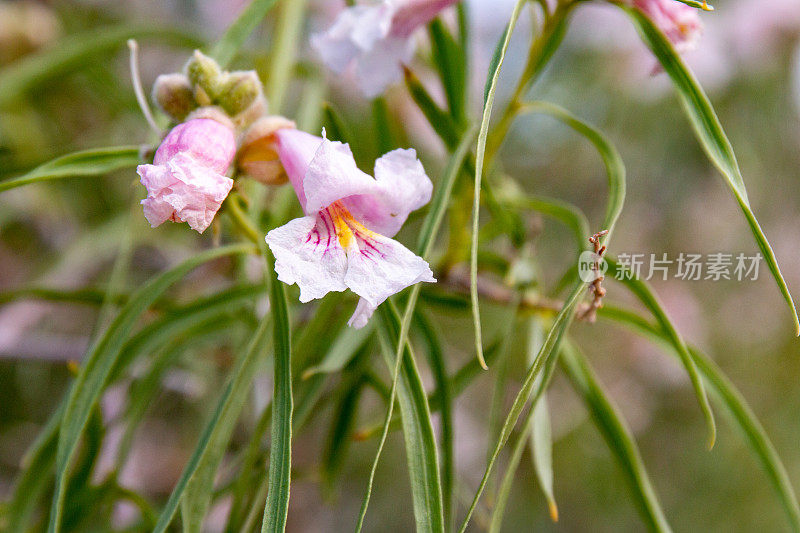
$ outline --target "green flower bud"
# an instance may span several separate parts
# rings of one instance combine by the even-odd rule
[[[177,121],[183,121],[190,112],[197,107],[189,78],[182,74],[174,73],[172,74],[165,74],[158,76],[154,84],[152,95],[153,99],[163,111]]]
[[[248,109],[259,97],[262,93],[262,88],[260,80],[255,71],[238,71],[227,74],[224,78],[225,81],[221,84],[220,91],[217,97],[217,103],[232,116],[236,116]]]
[[[195,97],[199,105],[209,105],[220,94],[223,81],[223,76],[219,66],[216,61],[209,57],[202,54],[199,50],[195,50],[194,54],[185,67],[186,74],[195,88]]]

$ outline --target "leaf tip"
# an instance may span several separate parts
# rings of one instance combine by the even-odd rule
[[[709,429],[709,433],[707,443],[707,450],[710,451],[714,448],[716,440],[716,427],[712,420],[711,426],[710,424]]]
[[[558,522],[559,518],[559,515],[557,505],[555,501],[551,499],[552,500],[548,500],[548,505],[550,517],[553,522]]]

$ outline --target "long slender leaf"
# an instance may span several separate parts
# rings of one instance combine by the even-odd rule
[[[212,499],[215,478],[228,446],[230,439],[248,395],[252,381],[266,352],[265,348],[268,343],[266,339],[259,348],[261,353],[256,353],[254,357],[246,360],[237,376],[242,375],[242,380],[237,379],[225,411],[215,427],[206,449],[189,481],[184,495],[180,502],[183,533],[200,533],[203,529],[203,523]],[[207,327],[207,331],[213,331],[215,325]],[[198,335],[191,341],[195,342],[203,335]]]
[[[532,395],[533,405],[526,415],[515,444],[500,487],[490,522],[490,533],[500,532],[507,502],[510,496],[514,477],[526,445],[530,440],[534,453],[534,464],[537,476],[548,501],[550,513],[553,520],[557,520],[557,510],[552,489],[552,468],[550,452],[552,445],[549,429],[549,414],[547,420],[547,435],[541,435],[540,427],[535,424],[541,424],[541,404],[546,399],[544,395],[555,369],[557,357],[550,357],[541,373],[536,379]],[[538,318],[532,318],[530,324],[530,333],[528,351],[528,358],[532,364],[543,345],[543,332]]]
[[[410,476],[417,532],[444,532],[444,525],[442,496],[436,443],[431,421],[429,406],[410,346],[406,344],[402,355],[401,372],[397,382],[397,395],[402,417],[407,459]],[[383,351],[387,366],[391,369],[395,367],[395,361],[392,361],[393,351],[389,346],[396,346],[400,333],[401,323],[397,312],[390,303],[379,307],[380,319],[378,331],[385,347]]]
[[[414,314],[416,326],[421,335],[426,346],[429,363],[437,385],[440,413],[442,461],[442,470],[441,474],[442,484],[444,518],[447,531],[452,531],[454,523],[453,507],[455,483],[455,461],[453,415],[452,410],[452,389],[447,370],[446,360],[436,330],[430,320],[420,312]]]
[[[289,504],[291,465],[292,418],[293,404],[291,377],[291,333],[284,285],[278,279],[274,267],[274,259],[267,250],[268,268],[270,275],[270,304],[274,319],[273,339],[275,351],[273,405],[268,491],[262,526],[262,533],[279,533],[285,530]]]
[[[586,286],[583,282],[578,282],[574,286],[552,326],[541,349],[526,374],[523,384],[515,398],[501,430],[481,481],[460,530],[463,533],[466,528],[491,474],[495,462],[501,450],[510,436],[537,382],[541,379],[540,375],[551,359],[557,355],[564,334],[574,318],[574,312]],[[533,401],[537,401],[534,396]]]
[[[122,146],[115,147],[94,149],[76,152],[57,158],[42,165],[21,176],[0,182],[0,192],[8,190],[25,185],[45,181],[74,177],[103,175],[116,170],[135,167],[140,161],[138,146]]]
[[[598,428],[621,464],[634,494],[634,498],[648,526],[652,531],[667,532],[671,530],[646,470],[632,435],[616,407],[601,386],[585,358],[571,343],[565,343],[562,350],[561,365],[577,392],[582,396],[594,419]]]
[[[52,503],[48,530],[52,533],[59,531],[70,464],[93,406],[97,401],[118,358],[124,341],[140,316],[165,290],[187,273],[203,263],[225,256],[251,252],[254,248],[249,245],[233,245],[203,252],[156,277],[136,292],[114,320],[104,334],[88,352],[78,375],[70,390],[59,435],[57,458],[56,488]]]
[[[196,46],[200,45],[195,33],[175,28],[155,27],[151,25],[125,25],[111,26],[72,35],[56,42],[49,48],[28,56],[4,68],[0,76],[0,107],[4,107],[12,103],[29,90],[65,75],[87,64],[99,55],[109,53],[125,45],[126,41],[133,38],[147,39],[152,38],[180,46]]]
[[[658,298],[646,283],[631,275],[623,269],[610,257],[605,257],[606,262],[609,266],[608,272],[627,287],[650,311],[668,334],[681,357],[681,361],[689,376],[700,407],[705,418],[708,431],[707,447],[712,449],[716,438],[716,427],[713,412],[709,403],[705,389],[694,361],[683,339],[674,326],[662,306]]]
[[[221,68],[225,69],[252,33],[258,26],[277,0],[253,0],[242,12],[235,21],[210,51],[210,55],[217,61]]]
[[[163,533],[167,529],[187,487],[200,466],[205,462],[207,456],[214,448],[226,444],[231,430],[248,394],[251,382],[265,354],[270,332],[269,324],[275,316],[267,314],[262,320],[247,348],[237,359],[236,366],[218,401],[215,409],[203,432],[193,453],[159,517],[154,532]]]
[[[509,22],[500,41],[491,62],[485,87],[483,112],[477,144],[474,184],[474,195],[472,215],[472,230],[470,268],[472,310],[475,334],[475,344],[477,357],[484,367],[486,366],[483,355],[482,335],[477,284],[480,195],[488,131],[499,75],[512,33],[526,0],[517,0],[512,12]]]
[[[610,141],[597,129],[577,118],[564,108],[548,102],[536,101],[523,104],[521,111],[526,112],[538,112],[547,114],[564,123],[583,136],[593,144],[602,158],[608,176],[609,194],[603,228],[608,231],[604,240],[609,241],[624,204],[626,189],[626,173],[624,164],[618,151]]]
[[[271,113],[277,113],[281,112],[285,95],[291,76],[296,56],[298,43],[301,36],[305,19],[304,15],[308,4],[308,0],[294,0],[281,2],[280,13],[274,29],[275,35],[270,51],[269,74],[266,84],[266,91]]]
[[[732,147],[708,98],[692,73],[685,64],[668,39],[646,15],[637,9],[619,4],[621,8],[631,17],[641,37],[657,58],[666,73],[670,76],[684,110],[697,138],[708,157],[721,173],[745,216],[759,248],[791,312],[796,335],[800,336],[800,320],[792,297],[777,262],[775,255],[754,214],[750,205],[742,176]]]
[[[688,348],[698,368],[718,400],[726,408],[757,459],[765,471],[770,482],[779,496],[791,527],[793,531],[800,531],[800,506],[785,467],[762,425],[741,393],[714,361],[692,346]],[[660,326],[652,324],[635,313],[619,308],[607,306],[599,311],[598,316],[620,323],[672,349],[668,352],[680,357],[669,336]]]

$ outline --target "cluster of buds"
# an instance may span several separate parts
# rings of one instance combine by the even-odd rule
[[[237,171],[269,184],[285,183],[287,179],[274,145],[274,132],[282,128],[294,128],[294,123],[282,117],[269,117],[261,83],[255,71],[224,72],[212,58],[196,51],[182,73],[165,74],[158,77],[153,88],[152,97],[162,111],[178,124],[164,138],[155,154],[153,164],[138,165],[137,171],[148,194],[142,202],[145,216],[154,228],[166,221],[186,222],[200,234],[209,226],[235,182],[226,175],[236,160]]]
[[[214,106],[220,108],[234,123],[237,127],[244,127],[266,112],[266,101],[263,95],[261,83],[255,71],[223,72],[215,60],[195,50],[194,56],[187,63],[183,73],[162,74],[156,79],[153,89],[153,98],[163,112],[178,122],[184,121],[192,111],[198,108]]]

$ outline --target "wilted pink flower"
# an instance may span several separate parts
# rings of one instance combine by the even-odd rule
[[[682,53],[694,49],[699,41],[703,28],[699,15],[698,10],[675,0],[633,0],[633,5],[647,15],[652,21],[667,37],[673,44],[678,52]]]
[[[444,9],[453,4],[458,0],[383,0],[375,5],[358,5],[345,9],[327,31],[313,36],[311,41],[327,66],[336,72],[343,72],[350,64],[355,63],[356,76],[362,92],[369,97],[377,96],[389,85],[402,77],[401,65],[410,62],[415,49],[412,35],[416,29],[432,20]]]
[[[153,228],[168,220],[176,222],[187,222],[191,228],[201,233],[208,227],[233,185],[233,181],[224,175],[233,160],[236,150],[233,128],[212,119],[198,118],[180,124],[171,130],[162,142],[155,154],[154,164],[138,165],[137,172],[141,177],[141,182],[147,189],[148,197],[141,201],[145,216]]]
[[[364,326],[376,308],[390,296],[417,282],[436,282],[428,264],[391,237],[397,233],[411,211],[418,209],[431,199],[432,184],[413,150],[395,150],[386,154],[375,162],[375,179],[358,169],[348,146],[293,129],[282,129],[277,132],[278,154],[306,215],[269,232],[266,241],[276,258],[275,268],[281,281],[299,286],[301,303],[322,297],[329,292],[350,289],[362,298],[348,324],[357,328]]]

